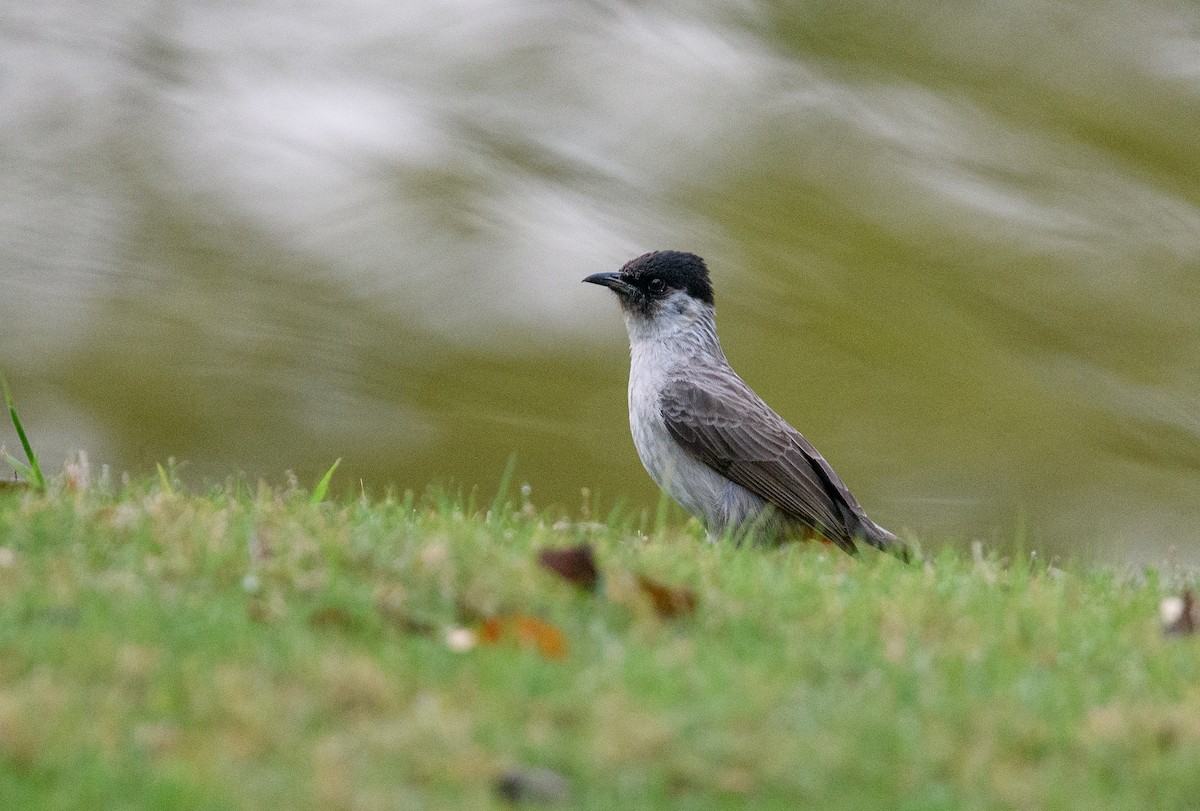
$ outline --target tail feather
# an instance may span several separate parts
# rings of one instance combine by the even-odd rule
[[[905,563],[909,563],[911,559],[908,546],[893,533],[876,524],[868,519],[863,525],[863,531],[860,537],[869,545],[886,552],[896,555]]]

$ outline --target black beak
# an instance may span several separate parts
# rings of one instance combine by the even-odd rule
[[[582,280],[582,282],[595,284],[607,287],[611,289],[619,295],[626,295],[633,291],[633,287],[623,279],[619,272],[607,272],[594,274],[587,277]]]

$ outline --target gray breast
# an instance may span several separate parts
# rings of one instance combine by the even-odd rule
[[[626,312],[626,323],[632,347],[628,397],[631,431],[639,457],[652,479],[686,510],[700,519],[711,533],[720,534],[732,526],[739,526],[758,517],[767,504],[763,499],[738,485],[686,452],[668,432],[661,409],[660,394],[671,380],[705,366],[725,363],[716,334],[711,307],[679,293],[670,300],[677,310],[673,318],[642,319]]]
[[[738,527],[758,517],[766,505],[764,500],[733,482],[687,453],[667,431],[658,401],[659,387],[654,385],[653,376],[631,374],[629,396],[631,434],[640,459],[652,479],[687,511],[699,518],[711,533],[721,534],[731,527]]]

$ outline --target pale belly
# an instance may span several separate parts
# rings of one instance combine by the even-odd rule
[[[764,515],[765,501],[731,481],[686,453],[668,433],[655,400],[637,397],[631,390],[630,405],[630,424],[635,446],[645,468],[652,479],[680,505],[703,522],[710,533],[716,535],[754,523]]]

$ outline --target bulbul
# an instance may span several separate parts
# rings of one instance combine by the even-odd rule
[[[607,287],[615,293],[623,312],[632,352],[628,392],[631,431],[639,457],[653,480],[686,510],[701,519],[710,535],[750,534],[770,540],[819,537],[853,554],[859,542],[892,552],[907,560],[907,549],[895,535],[873,522],[823,456],[797,431],[769,407],[730,367],[716,333],[713,291],[705,262],[697,255],[676,251],[657,251],[637,257],[616,272],[593,274],[582,281]]]

